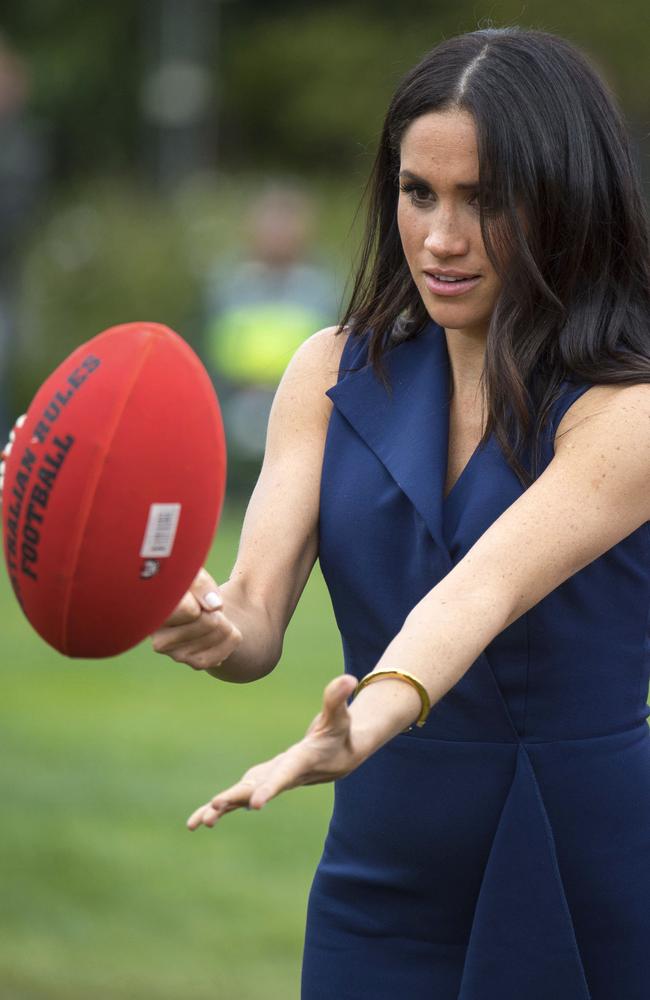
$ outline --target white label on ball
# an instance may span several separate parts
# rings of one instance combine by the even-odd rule
[[[141,558],[158,558],[170,556],[172,551],[182,504],[177,503],[157,504],[151,504],[140,554]]]

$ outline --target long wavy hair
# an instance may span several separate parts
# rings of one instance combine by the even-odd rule
[[[487,421],[481,446],[493,431],[514,473],[527,486],[536,477],[541,433],[564,380],[605,384],[650,382],[650,244],[646,206],[624,119],[610,90],[582,52],[560,37],[542,31],[508,27],[482,29],[447,39],[426,54],[401,81],[387,111],[374,164],[361,203],[368,199],[367,222],[350,299],[340,324],[354,335],[368,330],[368,359],[385,386],[390,389],[381,357],[397,343],[418,335],[430,318],[408,268],[397,227],[398,177],[401,139],[409,123],[426,112],[459,109],[472,114],[477,133],[481,230],[486,252],[502,283],[489,326],[481,384]],[[534,438],[532,475],[519,457]]]

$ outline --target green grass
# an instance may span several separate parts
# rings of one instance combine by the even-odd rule
[[[324,582],[316,566],[288,630],[281,664],[271,676],[249,685],[225,684],[152,652],[148,642],[119,658],[94,662],[64,659],[41,641],[22,617],[3,572],[0,579],[2,753],[0,757],[0,998],[7,1000],[173,1000],[185,995],[197,1000],[291,1000],[297,998],[307,895],[325,835],[332,802],[332,785],[310,786],[282,794],[259,813],[237,810],[211,830],[186,831],[185,819],[198,804],[235,781],[248,766],[268,758],[301,737],[320,706],[324,684],[343,670],[339,640]],[[218,581],[227,578],[235,556],[242,513],[227,506],[208,566]]]

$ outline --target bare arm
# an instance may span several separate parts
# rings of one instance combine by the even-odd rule
[[[459,563],[410,611],[403,626],[385,650],[372,672],[395,666],[413,673],[421,680],[435,705],[467,670],[491,639],[563,582],[650,520],[650,385],[618,387],[605,398],[600,386],[589,389],[573,416],[581,418],[555,437],[555,455],[543,473],[485,532]],[[340,674],[326,685],[322,708],[299,741],[271,759],[247,769],[241,779],[196,809],[188,819],[188,829],[214,826],[224,814],[244,806],[257,809],[286,789],[343,778],[419,716],[420,700],[413,688],[399,680],[387,678],[362,690],[350,707],[345,702],[357,685],[351,674]]]
[[[218,679],[241,683],[254,680],[269,673],[280,659],[284,635],[317,556],[320,479],[325,440],[332,404],[324,392],[336,382],[341,353],[348,333],[335,334],[338,327],[329,327],[314,334],[297,349],[282,378],[271,407],[262,469],[245,514],[236,560],[228,580],[218,588],[204,570],[169,620],[153,637],[154,649],[198,669],[206,670]],[[209,591],[216,591],[224,601],[221,610],[207,611],[204,598]]]

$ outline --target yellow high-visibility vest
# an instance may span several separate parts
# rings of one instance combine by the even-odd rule
[[[215,373],[234,381],[273,387],[277,385],[291,358],[300,344],[324,325],[324,319],[317,311],[295,303],[265,302],[240,306],[226,310],[216,317],[206,330],[206,343],[207,361]]]

